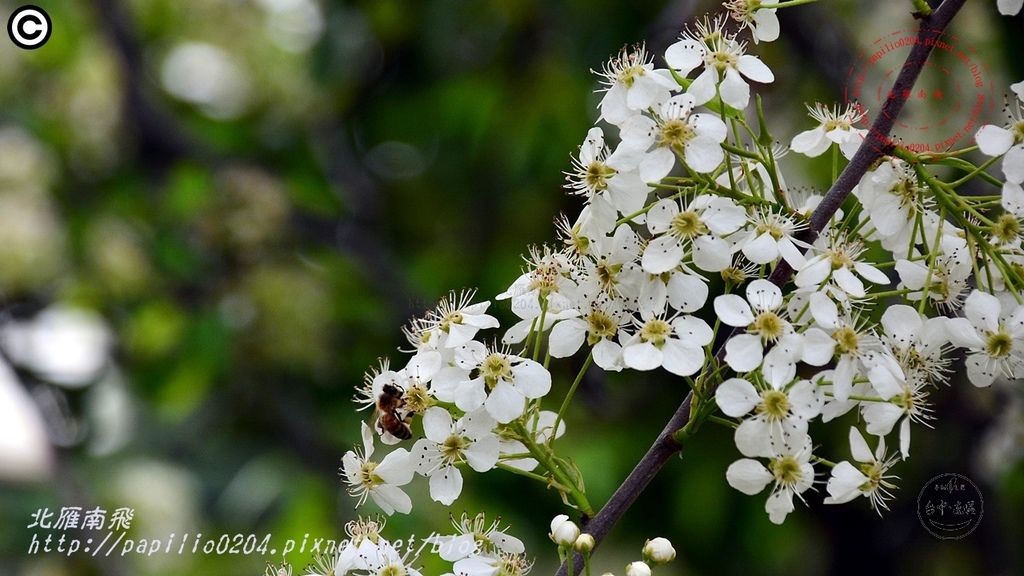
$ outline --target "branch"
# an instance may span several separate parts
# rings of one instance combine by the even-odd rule
[[[809,225],[802,239],[810,244],[815,240],[872,164],[892,149],[889,134],[904,105],[903,92],[912,89],[933,47],[932,41],[938,38],[967,0],[946,0],[929,16],[921,19],[918,41],[913,47],[894,84],[889,96],[871,127],[865,141],[835,182],[810,218]],[[672,455],[683,448],[674,435],[689,422],[693,395],[689,392],[648,451],[598,514],[584,524],[584,531],[591,534],[599,544]],[[794,271],[784,260],[780,261],[768,279],[780,287],[790,280]],[[724,352],[725,342],[740,331],[734,328],[727,338],[719,343],[715,356],[720,359]],[[573,574],[578,576],[584,563],[581,555],[577,553]],[[564,576],[568,574],[567,564],[562,564],[556,575]]]

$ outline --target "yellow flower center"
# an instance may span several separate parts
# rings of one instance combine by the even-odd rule
[[[641,64],[636,64],[622,68],[617,77],[619,81],[623,83],[627,88],[632,86],[636,80],[638,78],[646,74],[646,70]]]
[[[1021,229],[1019,220],[1014,215],[1007,213],[1003,213],[991,227],[991,232],[996,239],[1003,243],[1008,243],[1018,238]]]
[[[612,339],[616,334],[617,328],[617,324],[610,316],[599,310],[594,310],[585,317],[588,324],[588,341],[592,346],[602,339]]]
[[[469,442],[464,436],[453,434],[448,437],[438,448],[447,461],[454,461],[461,457],[462,452],[469,446]]]
[[[763,394],[761,403],[757,408],[758,413],[767,415],[770,419],[777,420],[782,420],[789,414],[790,405],[788,397],[785,393],[778,390],[769,390]]]
[[[690,209],[679,213],[672,220],[670,226],[673,233],[679,238],[690,239],[703,235],[707,232],[707,228],[701,220],[698,214]]]
[[[755,319],[752,325],[752,331],[760,336],[764,341],[774,341],[783,335],[785,324],[783,320],[775,313],[771,311],[766,311],[759,314]]]
[[[669,323],[661,319],[653,319],[645,323],[640,333],[641,342],[649,342],[660,347],[671,333],[671,327]]]
[[[844,326],[837,330],[832,334],[832,338],[836,343],[836,347],[841,354],[853,353],[857,351],[859,342],[859,337],[856,331],[852,327]]]
[[[602,191],[607,188],[609,179],[616,174],[616,170],[611,168],[602,162],[594,161],[587,167],[584,179],[587,186],[593,190]]]
[[[685,121],[681,119],[671,119],[662,124],[657,138],[659,147],[669,147],[680,151],[696,134],[693,128]]]
[[[1006,331],[1001,329],[1001,330],[989,334],[986,341],[986,351],[988,355],[994,358],[1004,358],[1010,354],[1013,345],[1012,338]]]
[[[801,479],[802,475],[799,461],[791,455],[787,455],[779,458],[770,463],[770,467],[771,471],[777,482],[786,485],[794,485]]]
[[[499,379],[512,380],[511,363],[505,355],[497,353],[491,353],[483,362],[480,366],[480,373],[484,378],[486,384],[490,387],[494,387]]]

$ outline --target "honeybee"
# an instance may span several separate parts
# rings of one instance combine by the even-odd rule
[[[385,384],[376,402],[376,407],[379,414],[376,424],[378,428],[382,433],[386,431],[398,439],[405,440],[412,437],[411,429],[407,421],[409,414],[402,414],[401,409],[405,404],[404,392],[397,386],[390,384]]]

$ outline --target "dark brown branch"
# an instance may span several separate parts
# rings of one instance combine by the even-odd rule
[[[921,19],[917,42],[913,47],[894,84],[889,96],[871,127],[865,141],[835,182],[810,218],[809,226],[803,239],[809,243],[815,240],[869,168],[892,147],[889,134],[905,103],[902,94],[912,89],[933,47],[932,41],[939,37],[967,0],[945,0],[930,16]],[[692,391],[684,399],[677,410],[646,454],[597,515],[584,524],[584,531],[591,534],[599,544],[672,455],[680,451],[683,446],[673,436],[689,422]],[[782,259],[768,278],[781,288],[792,277],[793,269]],[[584,564],[582,556],[576,553],[574,576],[579,574]],[[724,351],[726,338],[718,346],[715,358],[720,358]],[[564,563],[557,572],[557,576],[567,576],[568,570]],[[729,338],[738,332],[734,328]]]

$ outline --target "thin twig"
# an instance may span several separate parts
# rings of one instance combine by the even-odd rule
[[[889,96],[870,129],[864,142],[811,216],[808,227],[802,239],[809,243],[814,241],[849,195],[852,189],[874,163],[892,148],[889,136],[895,121],[901,112],[905,101],[900,95],[912,89],[933,47],[933,40],[940,36],[967,0],[946,0],[929,16],[921,19],[917,42],[913,47],[894,84]],[[672,455],[680,451],[682,446],[674,437],[689,421],[693,395],[689,392],[648,451],[598,514],[584,524],[584,531],[591,534],[598,545]],[[784,260],[780,261],[768,279],[780,287],[790,280],[794,271]],[[716,357],[720,358],[724,352],[726,341],[738,332],[735,328],[718,346]],[[564,562],[557,572],[557,576],[566,576],[569,570]],[[579,556],[573,575],[578,575],[583,561]]]

